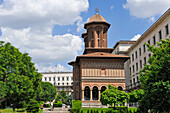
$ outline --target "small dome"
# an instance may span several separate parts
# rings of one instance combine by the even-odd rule
[[[93,22],[105,22],[107,21],[103,18],[105,17],[100,16],[102,15],[97,14],[95,15],[94,15],[89,19],[88,23]]]

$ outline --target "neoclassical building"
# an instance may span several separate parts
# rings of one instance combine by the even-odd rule
[[[82,107],[96,107],[101,105],[100,98],[100,94],[108,87],[108,83],[116,87],[121,90],[125,90],[125,81],[124,66],[124,62],[129,59],[129,57],[124,55],[119,55],[111,54],[113,50],[113,48],[107,48],[107,32],[110,26],[102,16],[98,14],[96,14],[91,17],[87,23],[85,23],[84,27],[86,30],[86,32],[82,34],[82,38],[84,38],[85,45],[85,49],[83,55],[77,56],[75,61],[69,62],[70,63],[68,64],[73,66],[73,99],[78,100],[82,100]]]

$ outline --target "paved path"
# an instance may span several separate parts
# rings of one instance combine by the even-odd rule
[[[50,108],[44,108],[42,113],[70,113],[68,110],[68,108],[54,108],[54,110],[52,112]]]

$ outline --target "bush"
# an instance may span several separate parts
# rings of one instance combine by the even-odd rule
[[[39,104],[44,104],[44,101],[38,101]]]
[[[46,108],[50,108],[51,107],[50,104],[44,104],[43,107]]]
[[[79,100],[73,100],[73,109],[81,109],[82,102]]]
[[[70,113],[79,113],[80,111],[80,109],[72,109],[71,108]]]
[[[32,99],[32,100],[29,101],[27,105],[26,110],[27,112],[36,113],[39,111],[40,105],[38,102],[38,101]]]
[[[57,103],[54,103],[53,106],[56,107],[62,107],[62,101],[57,101]]]

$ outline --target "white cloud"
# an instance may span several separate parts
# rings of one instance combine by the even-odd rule
[[[131,40],[132,41],[136,41],[142,36],[139,34],[135,35]]]
[[[163,13],[169,8],[170,4],[170,0],[126,0],[127,2],[127,3],[123,5],[123,8],[129,9],[130,10],[130,14],[139,18],[146,18],[155,16]]]
[[[52,66],[56,65],[60,62],[66,62],[71,60],[75,58],[79,51],[81,52],[83,43],[80,37],[75,35],[69,34],[58,35],[52,36],[52,29],[55,24],[60,25],[73,25],[76,21],[78,26],[77,31],[81,30],[82,17],[80,17],[80,13],[88,10],[89,5],[88,0],[32,0],[5,0],[0,6],[0,24],[2,32],[2,36],[0,36],[0,39],[9,42],[13,45],[18,48],[23,52],[27,52],[33,58],[33,62],[35,62],[37,67],[41,70],[45,67],[49,67],[51,70]]]
[[[113,10],[114,6],[112,4],[110,7],[110,10]]]
[[[78,17],[77,22],[77,27],[78,25],[77,30],[77,32],[79,32],[83,30],[84,24],[82,20],[82,17]]]
[[[69,69],[65,67],[60,64],[59,64],[55,66],[43,67],[41,71],[39,72],[69,72],[70,70]]]
[[[155,17],[151,17],[150,20],[152,22],[156,21],[155,20]]]

